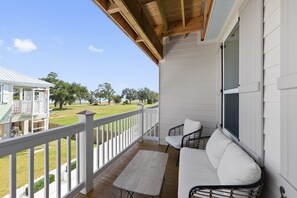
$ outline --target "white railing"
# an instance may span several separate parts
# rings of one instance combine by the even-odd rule
[[[19,137],[4,140],[0,142],[0,159],[6,156],[10,156],[10,178],[9,197],[13,198],[22,196],[23,191],[17,189],[17,162],[19,162],[17,153],[22,151],[27,150],[28,154],[28,197],[34,197],[34,161],[36,165],[34,158],[35,154],[34,147],[43,145],[44,161],[44,188],[41,194],[35,194],[36,197],[42,196],[45,197],[72,197],[80,192],[86,194],[93,188],[93,179],[98,175],[126,151],[141,139],[145,135],[147,136],[148,130],[158,126],[156,120],[157,109],[144,109],[142,104],[138,110],[94,120],[93,113],[87,111],[79,113],[79,117],[80,123],[78,124],[53,129],[42,132],[30,134]],[[62,141],[66,144],[66,149],[67,157],[66,164],[62,164],[61,157],[62,147],[64,148]],[[54,151],[55,158],[55,170],[49,170],[49,160]],[[50,185],[49,180],[49,173],[54,173],[55,177],[55,183]],[[63,176],[62,171],[66,166],[68,167],[65,182],[61,180]],[[70,172],[71,162],[75,160],[76,169]],[[72,151],[71,142],[75,144],[75,152]],[[50,148],[48,144],[52,145],[55,141],[55,149]],[[159,133],[151,130],[154,137]]]
[[[16,114],[32,114],[32,101],[26,101],[14,100],[13,103],[13,113]],[[47,113],[47,103],[45,101],[35,100],[34,103],[34,108],[33,113],[36,114],[43,114]]]
[[[143,128],[144,133],[143,138],[146,139],[159,141],[159,111],[158,106],[154,106],[143,110],[144,118],[144,130]]]

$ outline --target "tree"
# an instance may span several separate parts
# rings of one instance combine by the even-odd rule
[[[153,91],[149,91],[147,101],[148,104],[152,104],[157,102],[159,98],[159,94],[158,93]]]
[[[105,82],[103,85],[103,93],[102,91],[104,99],[106,99],[108,101],[108,105],[110,105],[110,103],[113,99],[113,97],[115,93],[115,92],[112,87],[110,83]]]
[[[137,99],[137,95],[138,95],[136,90],[134,89],[124,88],[126,89],[122,90],[122,97],[125,97],[125,99],[129,100],[130,104],[132,103],[132,100],[136,100]]]
[[[103,84],[99,84],[97,89],[94,91],[94,95],[97,101],[98,98],[100,105],[101,105],[102,100],[104,97],[104,85]]]
[[[119,103],[121,102],[122,96],[118,95],[114,95],[113,97],[114,103],[118,104]]]
[[[94,91],[90,91],[90,93],[89,91],[86,99],[89,103],[90,105],[94,103],[95,101],[96,103],[96,99],[95,92]]]
[[[148,94],[149,96],[150,89],[145,87],[146,88],[142,88],[138,90],[138,97],[139,101],[144,102],[148,99]]]
[[[72,82],[73,90],[74,88],[76,98],[80,101],[80,105],[82,102],[82,100],[87,100],[88,98],[89,91],[88,90],[86,86],[82,86],[81,84],[73,83]]]
[[[75,96],[75,87],[68,83],[58,79],[58,74],[54,72],[50,72],[47,77],[42,79],[55,85],[55,86],[51,88],[50,95],[50,99],[54,101],[55,108],[58,104],[59,106],[59,108],[62,109],[64,104],[65,105],[68,104],[73,104],[71,103],[75,102],[76,97]]]

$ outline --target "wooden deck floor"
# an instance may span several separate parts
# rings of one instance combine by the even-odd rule
[[[86,195],[80,194],[76,196],[79,198],[87,198],[91,197],[108,198],[120,198],[120,190],[112,185],[113,183],[118,176],[139,150],[150,150],[164,152],[166,147],[158,144],[155,142],[150,141],[146,141],[143,143],[138,143],[126,153],[117,160],[113,165],[108,168],[100,175],[95,179],[94,184],[94,188],[91,192]],[[178,155],[178,151],[172,148],[168,150],[169,156],[165,173],[165,179],[163,184],[163,188],[161,198],[177,198],[178,176],[178,166],[176,166],[176,162]],[[150,197],[142,195],[136,194],[132,197],[137,198],[142,198]],[[123,191],[123,197],[127,197],[127,193]]]

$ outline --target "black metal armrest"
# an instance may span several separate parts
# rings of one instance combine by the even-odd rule
[[[263,172],[262,172],[260,180],[252,184],[246,185],[212,185],[206,186],[208,185],[200,186],[196,186],[191,189],[189,193],[189,198],[195,198],[216,197],[226,197],[255,198],[259,198],[263,196],[261,196],[264,183],[263,182]]]
[[[201,128],[198,130],[183,136],[181,144],[181,147],[199,148],[200,148],[201,142],[202,138],[201,140],[201,136],[203,128],[201,125]]]
[[[182,124],[177,126],[176,126],[170,129],[169,128],[168,136],[172,136],[183,135],[183,132],[184,124]]]

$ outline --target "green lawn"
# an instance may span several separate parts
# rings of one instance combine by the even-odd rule
[[[64,106],[66,107],[61,110],[57,109],[56,110],[52,104],[49,108],[53,109],[50,116],[50,123],[55,124],[64,125],[68,125],[78,123],[78,117],[77,113],[86,110],[88,110],[96,113],[95,115],[95,119],[117,114],[134,110],[138,109],[137,108],[137,103],[131,104],[132,105],[127,105],[117,104],[92,106],[88,104],[84,103],[85,104],[77,104]],[[145,105],[145,108],[151,106],[153,105]]]
[[[54,105],[49,108],[53,109],[50,116],[50,123],[62,125],[67,125],[74,124],[78,122],[78,116],[76,113],[86,110],[92,111],[96,113],[94,118],[99,118],[121,113],[131,111],[137,109],[137,103],[129,105],[113,104],[112,105],[92,106],[88,104],[83,104],[67,105],[63,110],[54,109]],[[20,187],[28,183],[28,150],[21,152],[17,154],[17,187]],[[9,160],[8,156],[0,159],[0,181],[6,181],[1,183],[0,188],[0,198],[9,193],[9,181],[10,179],[9,174],[10,170],[9,169],[10,165]],[[44,158],[43,145],[35,147],[35,151],[34,176],[35,179],[43,175],[44,167]],[[56,168],[56,142],[51,142],[49,146],[50,171]],[[66,139],[61,139],[61,158],[62,164],[66,163],[67,155],[67,146],[66,148],[67,143]],[[75,141],[71,141],[72,154],[72,158],[75,158],[76,154],[75,153],[76,149]],[[144,107],[153,106],[151,105],[147,105]]]
[[[28,183],[28,150],[17,153],[17,187],[18,188]],[[1,182],[0,189],[0,198],[9,193],[9,184],[10,178],[9,174],[10,170],[9,156],[0,159],[0,181],[7,181],[5,182]],[[39,146],[35,147],[34,164],[34,179],[44,175],[44,149],[43,151],[44,145]],[[56,142],[49,142],[49,166],[50,170],[56,169]],[[67,139],[61,139],[61,162],[62,164],[66,163],[67,157]],[[76,157],[76,142],[72,140],[71,143],[72,158]]]

